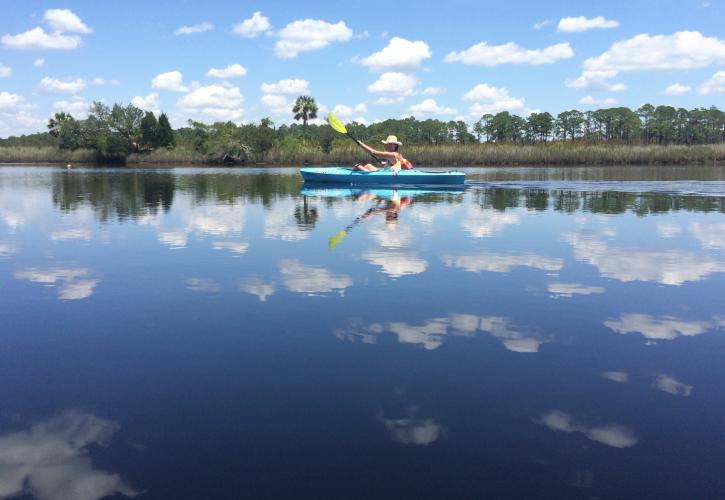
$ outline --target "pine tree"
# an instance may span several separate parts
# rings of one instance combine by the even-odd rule
[[[165,113],[161,113],[158,120],[158,128],[159,132],[158,134],[159,146],[164,147],[170,148],[175,146],[175,140],[173,131],[171,127],[167,116]]]
[[[159,124],[153,112],[148,111],[141,121],[141,141],[144,146],[154,148],[158,147],[160,141],[159,132]]]

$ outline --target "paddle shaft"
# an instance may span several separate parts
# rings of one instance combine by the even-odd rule
[[[359,143],[357,139],[348,132],[345,132],[346,135],[362,148],[374,159],[379,163],[383,165],[383,161],[379,159],[376,155],[366,149]]]

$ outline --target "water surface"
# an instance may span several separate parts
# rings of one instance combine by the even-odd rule
[[[714,498],[725,489],[725,370],[725,169],[704,167],[513,169],[472,169],[466,191],[401,191],[304,188],[295,169],[77,169],[1,167],[0,184],[0,498],[206,498]]]

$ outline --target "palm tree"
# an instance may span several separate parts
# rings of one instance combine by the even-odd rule
[[[296,100],[295,104],[292,110],[294,114],[294,120],[298,121],[301,120],[306,128],[308,120],[316,118],[317,116],[318,107],[313,97],[307,96],[299,96]]]
[[[62,128],[64,125],[74,120],[74,119],[71,115],[64,112],[56,112],[53,117],[50,118],[48,122],[47,127],[49,129],[49,133],[55,137],[59,136]]]

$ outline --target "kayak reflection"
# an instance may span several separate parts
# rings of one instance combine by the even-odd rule
[[[358,216],[342,230],[331,236],[328,242],[328,250],[332,251],[356,226],[368,219],[378,216],[382,216],[387,224],[393,226],[397,223],[400,211],[413,203],[415,198],[437,193],[461,194],[465,191],[463,187],[439,186],[416,189],[342,187],[332,187],[327,184],[304,183],[301,193],[304,197],[350,198],[358,202],[369,202],[373,205]]]

